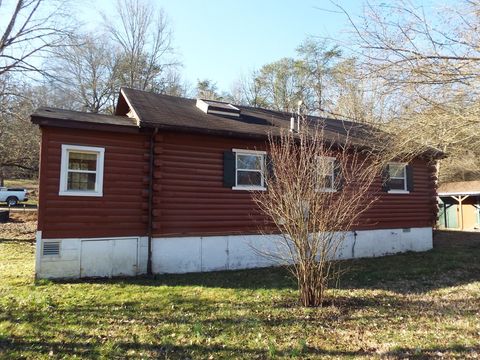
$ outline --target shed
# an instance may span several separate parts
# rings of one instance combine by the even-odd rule
[[[439,228],[468,231],[480,230],[480,181],[474,181],[452,182],[441,184],[438,190],[438,199],[439,205],[438,224]]]

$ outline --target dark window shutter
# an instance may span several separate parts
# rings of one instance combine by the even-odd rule
[[[224,187],[234,187],[236,184],[236,178],[235,180],[236,172],[236,163],[235,153],[230,151],[225,151],[224,153],[223,160],[224,180],[223,178]]]
[[[413,166],[409,165],[407,165],[406,168],[406,172],[407,190],[411,193],[414,189],[413,170]]]
[[[389,165],[387,165],[383,168],[381,176],[382,180],[382,189],[384,192],[388,192],[390,189],[390,182],[389,169]]]
[[[340,191],[343,189],[344,183],[344,177],[342,171],[341,163],[339,160],[335,160],[334,163],[334,186],[336,190]]]
[[[269,181],[274,182],[275,180],[274,164],[272,159],[270,155],[266,155],[265,159],[266,163],[266,175],[265,173],[266,178],[265,178],[267,182]]]

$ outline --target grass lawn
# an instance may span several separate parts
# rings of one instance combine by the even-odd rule
[[[33,282],[34,244],[31,240],[2,239],[0,229],[0,358],[110,358],[212,359],[317,358],[480,358],[480,241],[464,242],[453,246],[447,241],[428,253],[413,253],[374,259],[352,261],[345,263],[352,269],[340,285],[335,304],[323,308],[307,309],[296,306],[296,287],[284,270],[272,269],[165,276],[149,278],[63,283],[45,281]]]

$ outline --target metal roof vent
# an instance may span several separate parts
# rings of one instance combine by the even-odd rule
[[[241,110],[233,105],[229,103],[212,100],[201,99],[197,99],[196,105],[199,109],[208,114],[212,114],[219,115],[235,117],[240,117]]]

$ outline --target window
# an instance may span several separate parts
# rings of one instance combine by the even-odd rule
[[[400,163],[390,163],[388,169],[389,181],[389,185],[390,191],[407,191],[407,183],[406,164]]]
[[[264,173],[265,169],[265,157],[266,153],[262,151],[243,150],[233,149],[235,156],[235,185],[232,189],[265,190],[265,184]]]
[[[331,157],[320,157],[318,160],[318,191],[322,191],[326,192],[331,191],[335,191],[335,158]]]
[[[405,163],[392,162],[387,165],[382,174],[382,184],[383,190],[389,193],[407,194],[413,191],[414,186],[413,167]]]
[[[61,171],[60,176],[60,188],[59,195],[82,196],[103,196],[103,179],[104,157],[104,148],[80,146],[68,145],[62,145]]]

